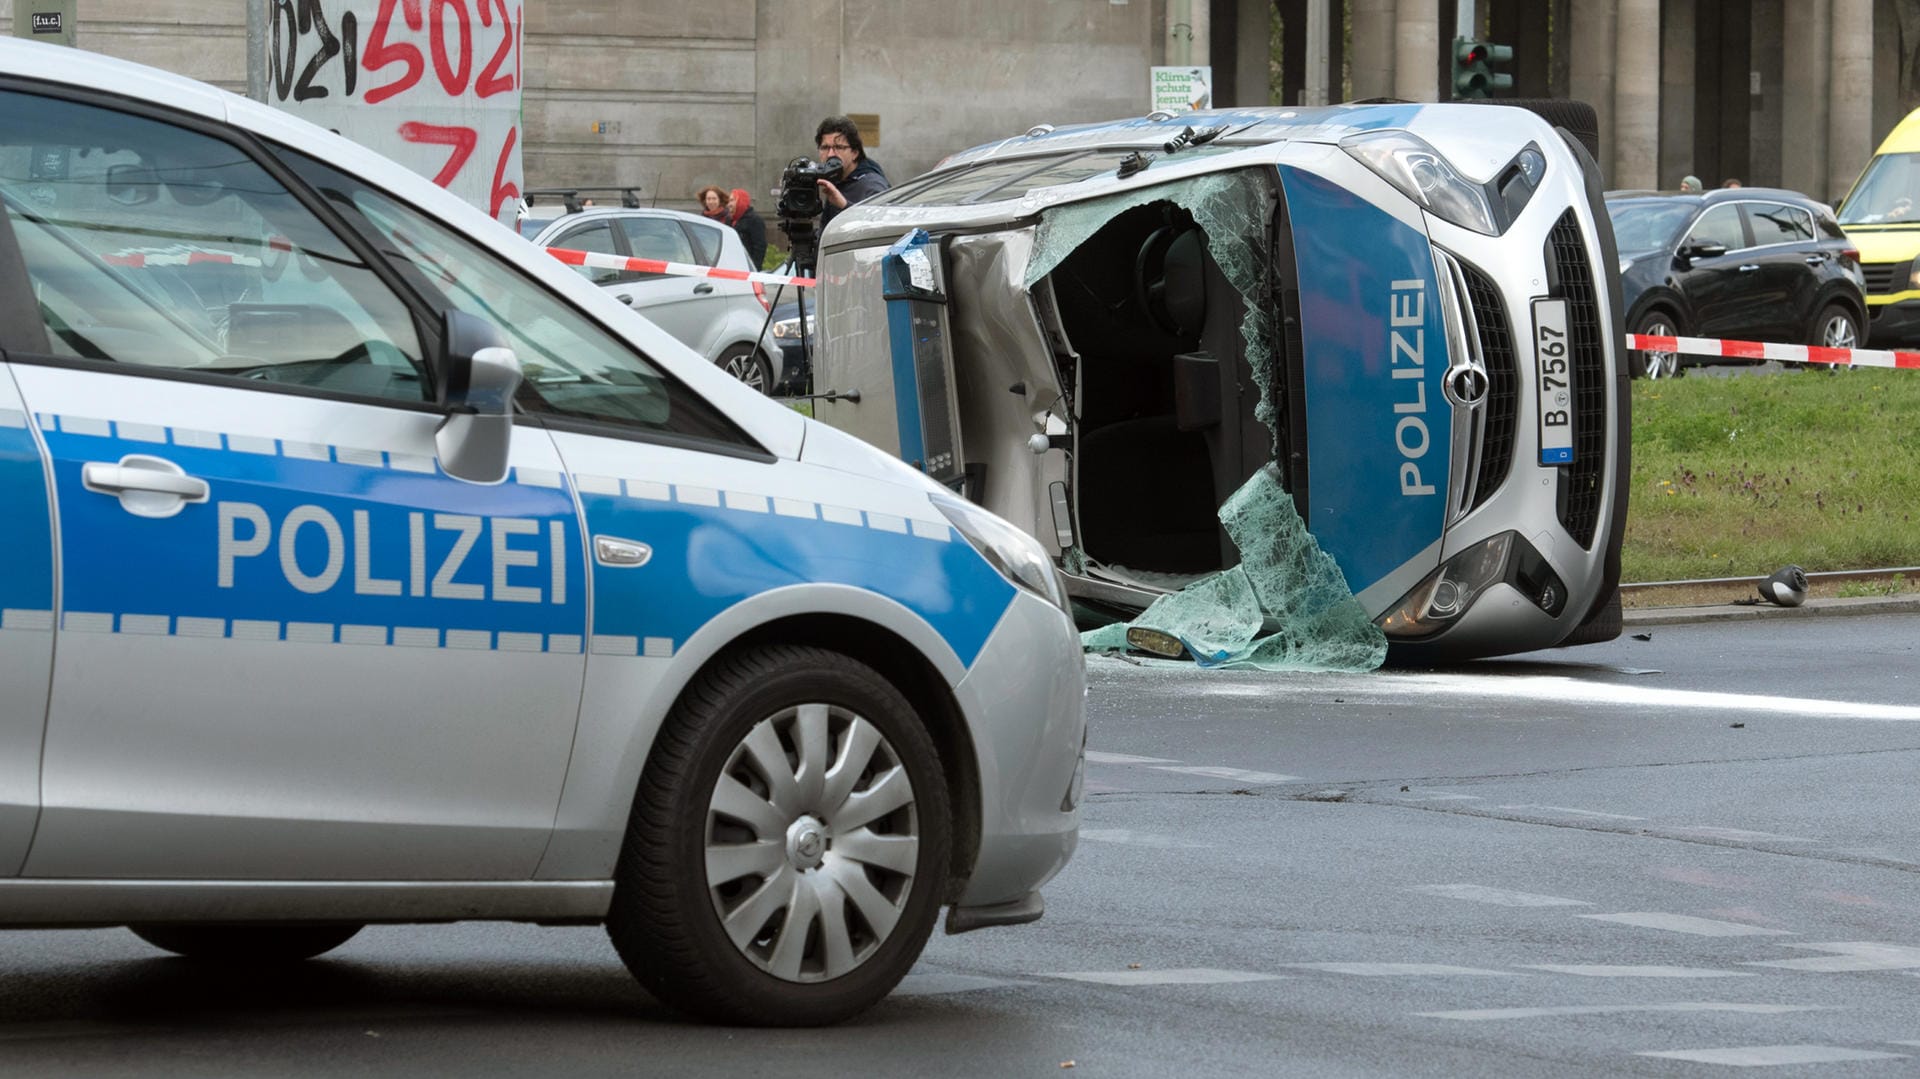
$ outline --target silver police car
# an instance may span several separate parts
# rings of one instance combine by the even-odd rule
[[[1084,669],[1056,570],[1029,537],[896,461],[754,393],[475,209],[348,140],[205,85],[73,50],[0,39],[0,822],[0,927],[127,926],[158,947],[203,960],[265,962],[318,956],[368,924],[476,919],[603,924],[634,973],[664,1002],[705,1018],[771,1024],[834,1022],[886,995],[914,962],[943,906],[949,932],[1031,921],[1076,842],[1084,741]]]

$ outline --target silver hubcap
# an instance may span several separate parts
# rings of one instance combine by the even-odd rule
[[[1822,334],[1822,344],[1829,347],[1842,348],[1857,348],[1857,336],[1851,320],[1841,315],[1836,315],[1828,319]]]
[[[1646,377],[1653,379],[1667,377],[1673,374],[1677,368],[1678,358],[1677,353],[1660,351],[1643,351]],[[1662,320],[1656,320],[1644,328],[1641,334],[1649,336],[1675,336],[1675,330]]]
[[[743,955],[765,972],[789,982],[819,982],[842,976],[868,960],[891,935],[911,893],[919,850],[916,798],[907,771],[884,736],[866,719],[837,707],[817,703],[798,706],[757,723],[735,749],[713,790],[707,817],[706,872],[710,898],[728,936]]]
[[[726,361],[725,369],[733,377],[752,388],[764,392],[765,384],[760,365],[752,353],[734,355]]]

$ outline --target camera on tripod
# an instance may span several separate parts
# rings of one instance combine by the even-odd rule
[[[840,176],[844,163],[840,157],[832,156],[822,163],[804,157],[798,157],[788,164],[781,178],[781,194],[776,209],[779,222],[791,242],[795,265],[805,272],[812,271],[817,250],[818,220],[825,209],[817,181],[835,179]]]

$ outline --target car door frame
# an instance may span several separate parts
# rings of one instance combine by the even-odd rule
[[[1744,274],[1739,267],[1747,264],[1744,255],[1753,244],[1744,212],[1738,204],[1728,201],[1707,206],[1690,224],[1675,248],[1676,264],[1685,262],[1685,268],[1675,270],[1681,290],[1686,296],[1694,321],[1687,329],[1692,336],[1719,337],[1738,324]],[[1691,242],[1700,223],[1707,215],[1722,207],[1731,210],[1742,231],[1743,245],[1717,256],[1689,258],[1681,254]]]
[[[1751,335],[1762,341],[1797,342],[1816,317],[1822,282],[1818,265],[1826,260],[1818,245],[1819,232],[1810,210],[1782,199],[1758,196],[1739,202],[1752,245],[1743,262],[1760,266],[1752,299],[1761,317],[1753,321]],[[1777,206],[1803,216],[1812,234],[1808,238],[1760,243],[1761,231],[1754,219],[1767,206]]]

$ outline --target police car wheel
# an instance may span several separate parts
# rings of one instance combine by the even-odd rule
[[[767,359],[750,346],[742,345],[728,349],[715,363],[737,380],[764,394],[769,392],[772,381],[771,369]]]
[[[950,840],[948,799],[937,749],[907,700],[873,669],[838,653],[811,647],[770,646],[724,657],[695,680],[664,725],[642,777],[619,865],[606,929],[628,968],[661,1003],[713,1021],[772,1026],[834,1023],[861,1011],[890,992],[918,957],[938,914],[946,887]]]
[[[137,936],[156,947],[188,958],[227,964],[249,964],[291,962],[315,957],[342,945],[361,930],[361,924],[280,925],[262,924],[190,924],[186,925],[136,925],[128,927]]]

